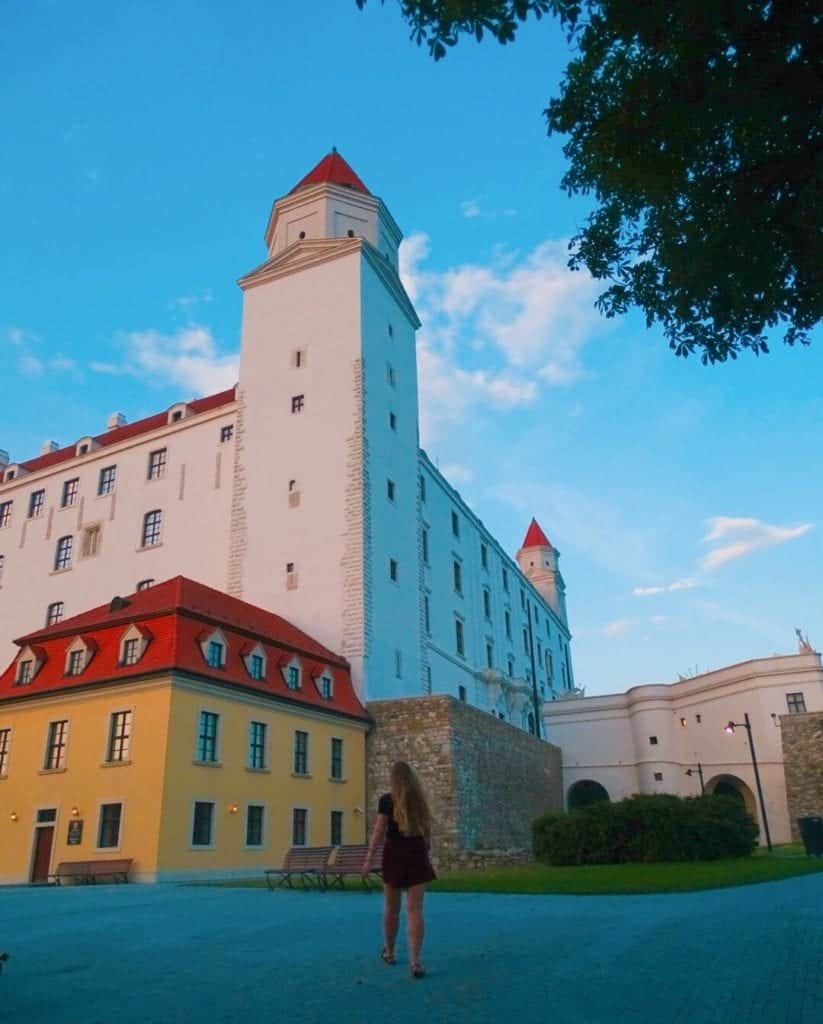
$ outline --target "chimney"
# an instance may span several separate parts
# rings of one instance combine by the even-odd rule
[[[41,455],[45,455],[53,452],[58,450],[59,446],[58,442],[54,440],[48,440],[43,443],[40,452]]]
[[[7,466],[9,463],[9,455],[8,451],[0,448],[0,468]]]
[[[123,426],[127,423],[126,417],[121,412],[115,412],[110,415],[107,422],[107,430],[113,430]]]

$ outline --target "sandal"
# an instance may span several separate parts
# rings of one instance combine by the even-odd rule
[[[396,961],[394,954],[391,953],[384,947],[381,953],[381,958],[385,964],[390,965],[394,965]]]
[[[410,965],[410,969],[412,977],[417,980],[422,979],[425,975],[425,971],[419,962],[415,962]]]

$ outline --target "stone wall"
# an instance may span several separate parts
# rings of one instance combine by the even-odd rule
[[[369,702],[368,709],[376,723],[367,740],[367,780],[368,824],[371,829],[379,796],[388,789],[390,767],[395,760],[407,760],[417,771],[429,797],[433,816],[432,859],[438,869],[526,863],[531,859],[530,823],[538,814],[562,809],[561,757],[559,748],[535,738],[485,712],[445,695]]]
[[[796,819],[802,817],[823,815],[823,712],[804,713],[783,715],[780,719],[788,806],[792,837],[796,842],[800,837]]]

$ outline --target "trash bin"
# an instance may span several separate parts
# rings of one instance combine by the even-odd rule
[[[802,840],[804,845],[807,856],[823,856],[823,817],[819,816],[810,816],[797,819]]]

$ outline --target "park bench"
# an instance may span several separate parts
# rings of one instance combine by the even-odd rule
[[[311,886],[324,887],[324,875],[333,847],[291,847],[287,853],[281,868],[274,868],[265,870],[266,884],[271,891],[284,885],[293,888],[293,879],[299,878],[304,887]]]
[[[371,866],[367,875],[363,878],[362,871],[362,866],[368,854],[368,844],[357,844],[355,845],[342,845],[336,848],[335,856],[326,869],[324,881],[327,887],[337,886],[342,889],[345,877],[352,876],[359,877],[365,889],[370,889],[373,875],[376,879],[375,887],[379,887],[382,879],[382,868],[378,866]],[[382,854],[382,847],[376,851],[372,861],[372,865],[381,864]]]
[[[57,885],[61,885],[64,880],[73,879],[84,884],[96,883],[98,879],[107,878],[117,881],[128,882],[128,874],[132,864],[132,859],[121,859],[119,860],[108,860],[77,862],[61,862],[54,873],[49,876]]]

